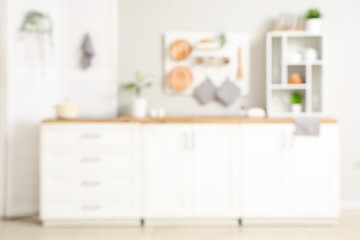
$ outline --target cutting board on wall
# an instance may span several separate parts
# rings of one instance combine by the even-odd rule
[[[164,43],[163,47],[164,57],[164,85],[165,93],[179,95],[192,96],[194,89],[207,79],[210,79],[216,87],[220,87],[227,78],[240,88],[240,95],[245,96],[249,94],[250,90],[250,38],[248,33],[240,32],[197,31],[195,32],[177,31],[175,32],[166,32],[164,35]],[[188,69],[182,72],[178,70],[179,85],[183,86],[180,81],[186,81],[186,88],[181,88],[177,89],[172,86],[178,86],[173,83],[177,79],[173,80],[174,72],[178,69]],[[221,47],[217,40],[220,34],[224,34],[226,38],[226,43]],[[174,56],[177,52],[179,57]],[[190,70],[191,76],[188,75]]]

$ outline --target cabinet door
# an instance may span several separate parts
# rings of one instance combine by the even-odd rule
[[[185,126],[176,124],[158,125],[144,125],[144,148],[145,170],[146,174],[145,181],[146,202],[145,207],[145,216],[149,218],[165,218],[190,217],[191,198],[190,189],[192,177],[191,170],[191,162],[189,157],[187,157],[189,144],[189,138]]]
[[[241,156],[242,166],[243,188],[242,199],[243,197],[243,208],[242,210],[244,218],[249,217],[281,217],[287,215],[287,199],[286,194],[287,190],[285,164],[284,160],[286,156],[286,145],[285,137],[288,126],[281,124],[255,124],[251,125],[245,125],[241,126]]]
[[[337,125],[332,124],[322,125],[320,131],[320,136],[316,137],[306,136],[294,136],[291,151],[291,158],[288,160],[291,161],[292,184],[291,208],[293,216],[302,217],[336,217],[338,213],[338,138]]]
[[[239,218],[239,198],[240,184],[239,175],[240,169],[239,164],[240,160],[237,153],[239,148],[238,135],[238,127],[233,125],[217,125],[199,125],[195,126],[196,130],[192,134],[192,148],[194,152],[195,159],[195,200],[194,213],[196,217],[221,217],[226,218],[228,217]]]

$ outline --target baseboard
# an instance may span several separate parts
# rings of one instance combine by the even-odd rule
[[[360,210],[360,200],[343,200],[342,203],[342,210]]]
[[[63,219],[65,220],[44,220],[41,222],[42,226],[50,228],[75,227],[140,227],[141,223],[140,219],[130,220],[92,220],[69,220]]]
[[[239,220],[237,219],[218,219],[220,220],[212,219],[146,219],[144,225],[147,227],[235,227],[239,226]]]
[[[337,225],[338,223],[338,219],[334,218],[331,218],[327,219],[243,219],[242,221],[242,225],[248,227],[248,226],[265,227],[277,227],[279,226],[284,227],[282,226],[289,227],[307,227],[311,226],[316,227],[333,227]]]

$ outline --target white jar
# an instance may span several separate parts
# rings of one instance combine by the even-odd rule
[[[79,105],[76,104],[71,102],[65,102],[63,103],[55,106],[55,108],[57,113],[57,117],[60,119],[75,119],[79,117]]]
[[[145,118],[147,115],[147,100],[144,98],[142,98],[138,97],[140,98],[135,98],[132,103],[131,108],[131,115],[136,118]]]
[[[305,29],[307,31],[314,34],[320,34],[322,32],[322,28],[323,22],[321,18],[311,18],[313,19],[308,19],[306,20]]]
[[[313,61],[318,59],[318,53],[316,49],[312,48],[307,48],[305,51],[304,55],[304,59],[307,61]]]

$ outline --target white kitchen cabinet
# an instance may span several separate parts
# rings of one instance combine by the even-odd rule
[[[240,175],[240,162],[238,156],[239,144],[238,126],[220,125],[197,125],[192,133],[195,139],[195,143],[193,149],[195,156],[194,162],[195,164],[195,181],[194,179],[195,189],[194,196],[195,200],[194,213],[196,217],[209,218],[222,218],[239,219],[239,211]]]
[[[292,189],[291,194],[291,215],[296,217],[317,218],[327,217],[334,218],[339,215],[338,186],[338,137],[338,130],[336,125],[322,125],[319,137],[303,136],[293,136],[290,152],[289,162],[291,167],[290,171]]]
[[[272,224],[284,220],[288,223],[293,221],[321,219],[322,223],[333,223],[338,216],[338,152],[338,140],[337,124],[321,125],[320,136],[294,136],[294,124],[274,124],[272,125],[245,125],[241,127],[242,147],[241,152],[242,160],[243,190],[243,218],[245,224]]]
[[[256,218],[257,217],[278,217],[285,216],[288,208],[285,190],[289,187],[287,186],[285,166],[287,154],[286,149],[286,139],[288,128],[277,124],[252,124],[242,126],[240,131],[241,141],[241,154],[239,159],[242,163],[242,169],[243,189],[242,193],[243,203],[243,207],[242,212],[244,217]]]
[[[105,123],[75,124],[44,124],[41,129],[41,177],[40,181],[41,189],[40,199],[41,203],[40,217],[45,225],[55,225],[59,223],[70,222],[74,224],[90,223],[101,224],[101,222],[108,222],[112,224],[139,225],[142,215],[142,167],[139,150],[140,146],[140,124],[121,124]]]
[[[145,150],[144,154],[146,167],[146,212],[145,216],[151,219],[198,218],[216,218],[239,219],[239,200],[240,184],[238,176],[240,171],[237,151],[238,147],[238,135],[237,126],[209,125],[173,125],[148,125],[144,127],[144,144]]]
[[[192,174],[193,166],[192,158],[188,157],[190,153],[189,149],[191,144],[186,125],[172,125],[148,125],[143,127],[144,160],[145,168],[145,218],[182,218],[191,216],[192,182]]]
[[[245,225],[256,224],[330,224],[335,223],[339,213],[338,134],[337,124],[329,123],[321,125],[320,136],[294,136],[295,125],[290,123],[243,123],[239,124],[171,123],[50,123],[41,126],[40,199],[40,217],[45,225],[108,224],[140,224],[141,219],[145,220],[145,225],[162,224],[166,225],[200,223],[221,225],[228,224],[235,225],[240,218]]]

